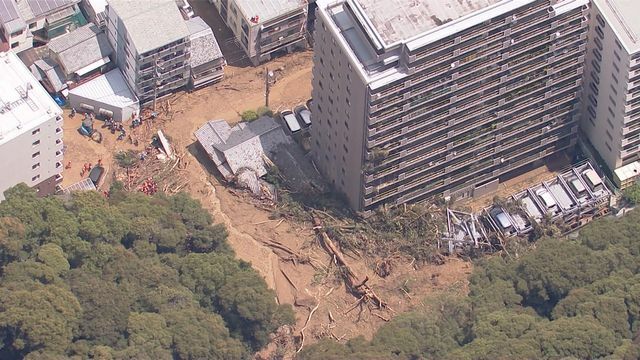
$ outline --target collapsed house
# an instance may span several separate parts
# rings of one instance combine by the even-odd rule
[[[545,221],[556,224],[569,231],[576,229],[598,217],[605,215],[609,212],[609,203],[611,192],[604,183],[603,179],[589,162],[585,162],[561,173],[552,179],[543,182],[527,189],[508,198],[505,204],[495,204],[484,209],[482,216],[490,227],[489,231],[498,233],[503,237],[522,236],[531,232],[535,224]]]
[[[270,155],[279,145],[292,143],[290,138],[286,136],[281,126],[272,118],[265,116],[251,122],[242,122],[232,127],[224,120],[217,120],[209,121],[195,132],[195,136],[200,144],[214,163],[221,175],[228,181],[233,181],[241,169],[249,169],[259,177],[267,175],[267,168],[264,157]]]
[[[554,224],[568,233],[585,225],[594,219],[609,214],[611,193],[603,179],[588,161],[561,172],[553,178],[514,194],[504,201],[497,202],[485,208],[478,214],[468,213],[447,209],[447,229],[441,238],[440,248],[446,247],[450,253],[467,250],[471,248],[480,249],[496,245],[503,246],[503,240],[513,237],[529,235],[538,224]]]

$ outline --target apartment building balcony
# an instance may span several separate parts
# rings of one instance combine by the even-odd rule
[[[522,104],[516,109],[512,109],[508,112],[503,111],[496,117],[488,117],[480,122],[465,122],[459,134],[452,130],[437,136],[438,132],[448,129],[448,126],[441,125],[436,129],[426,129],[404,140],[398,146],[387,148],[391,155],[377,164],[375,174],[368,176],[367,181],[370,182],[388,174],[414,164],[420,160],[428,159],[420,155],[417,160],[413,162],[414,149],[420,141],[430,135],[429,141],[430,147],[443,143],[432,154],[439,155],[448,141],[449,148],[461,149],[468,143],[481,143],[477,140],[484,136],[498,134],[512,124],[526,120],[539,115],[557,106],[564,105],[540,118],[546,122],[550,122],[563,117],[576,110],[575,98],[574,94],[567,94],[550,100],[542,106],[531,108],[525,111],[520,111],[521,108],[530,107],[531,103],[526,106]],[[477,130],[485,126],[492,124],[498,125],[490,132]],[[465,133],[473,129],[477,129],[470,135]],[[517,116],[507,117],[512,114]],[[503,140],[505,135],[500,135]]]
[[[436,176],[431,179],[427,178],[416,179],[408,183],[388,188],[388,190],[381,192],[379,187],[376,195],[365,197],[364,202],[365,208],[386,200],[394,196],[400,195],[396,201],[397,205],[412,200],[428,194],[434,194],[442,191],[444,186],[451,184],[451,179],[455,178],[457,183],[477,183],[485,180],[516,169],[534,161],[572,146],[571,141],[566,141],[566,137],[553,144],[542,145],[535,143],[524,148],[515,151],[500,158],[491,158],[472,165],[467,165],[467,169],[461,171],[448,173],[437,169]],[[365,193],[374,194],[373,187],[365,187]]]
[[[141,68],[146,64],[151,63],[156,59],[160,59],[166,57],[170,58],[175,56],[177,52],[182,51],[186,53],[186,50],[189,44],[188,41],[184,41],[184,42],[172,44],[168,46],[161,50],[157,50],[143,54],[138,56],[137,61]]]
[[[261,54],[265,54],[271,52],[291,43],[298,41],[304,37],[304,31],[298,31],[294,33],[285,37],[279,38],[274,41],[261,41],[259,46],[259,50]]]
[[[634,146],[630,148],[625,150],[625,149],[620,150],[619,154],[621,158],[624,158],[637,153],[640,152],[640,145],[636,146]]]

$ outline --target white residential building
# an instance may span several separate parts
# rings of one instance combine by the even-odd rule
[[[306,32],[308,4],[308,0],[270,0],[266,1],[248,0],[209,0],[218,10],[222,18],[234,34],[238,43],[240,43],[247,56],[254,65],[269,60],[278,52],[287,52],[306,47]]]
[[[116,63],[124,75],[129,85],[139,99],[141,104],[148,104],[155,98],[160,98],[186,86],[190,79],[189,56],[189,31],[174,0],[156,0],[152,1],[132,0],[108,0],[107,15],[107,26],[108,38],[114,50]]]
[[[0,52],[0,73],[2,77],[0,84],[0,200],[4,199],[3,191],[21,182],[37,189],[43,195],[53,193],[62,178],[63,160],[63,122],[62,111],[46,91],[17,56],[11,52]]]
[[[592,0],[589,40],[585,68],[585,79],[582,128],[586,137],[612,172],[619,168],[640,161],[640,21],[640,0]],[[630,168],[638,168],[634,164]]]
[[[319,0],[314,37],[314,53],[311,152],[318,168],[348,200],[353,209],[367,213],[379,206],[423,201],[440,195],[458,197],[482,196],[496,189],[500,183],[542,162],[545,158],[573,149],[576,144],[580,112],[579,95],[582,83],[589,5],[588,0]]]

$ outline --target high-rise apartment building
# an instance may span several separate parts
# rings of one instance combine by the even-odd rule
[[[62,180],[63,158],[63,122],[62,111],[52,98],[17,56],[11,52],[0,52],[0,73],[2,77],[0,84],[0,200],[4,200],[3,191],[19,183],[24,183],[36,189],[43,196],[54,192],[58,183]]]
[[[151,102],[154,97],[158,98],[170,94],[186,85],[190,80],[189,55],[189,31],[174,0],[156,0],[152,1],[130,0],[108,0],[107,15],[107,32],[109,41],[114,49],[116,63],[123,73],[128,84],[137,96],[142,104]]]
[[[640,15],[640,2],[636,0],[592,0],[588,45],[585,68],[585,88],[583,100],[583,117],[582,128],[586,137],[608,167],[612,171],[640,160],[640,23],[637,19]]]
[[[540,160],[574,146],[578,129],[579,101],[587,33],[588,0],[388,0],[318,1],[314,41],[312,154],[318,167],[346,197],[353,208],[365,212],[383,204],[398,204],[418,201],[438,195],[462,197],[479,195],[496,188],[500,180]]]

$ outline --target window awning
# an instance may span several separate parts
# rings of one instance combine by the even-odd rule
[[[75,72],[78,76],[82,76],[110,62],[110,60],[108,56],[107,56],[78,70]]]

